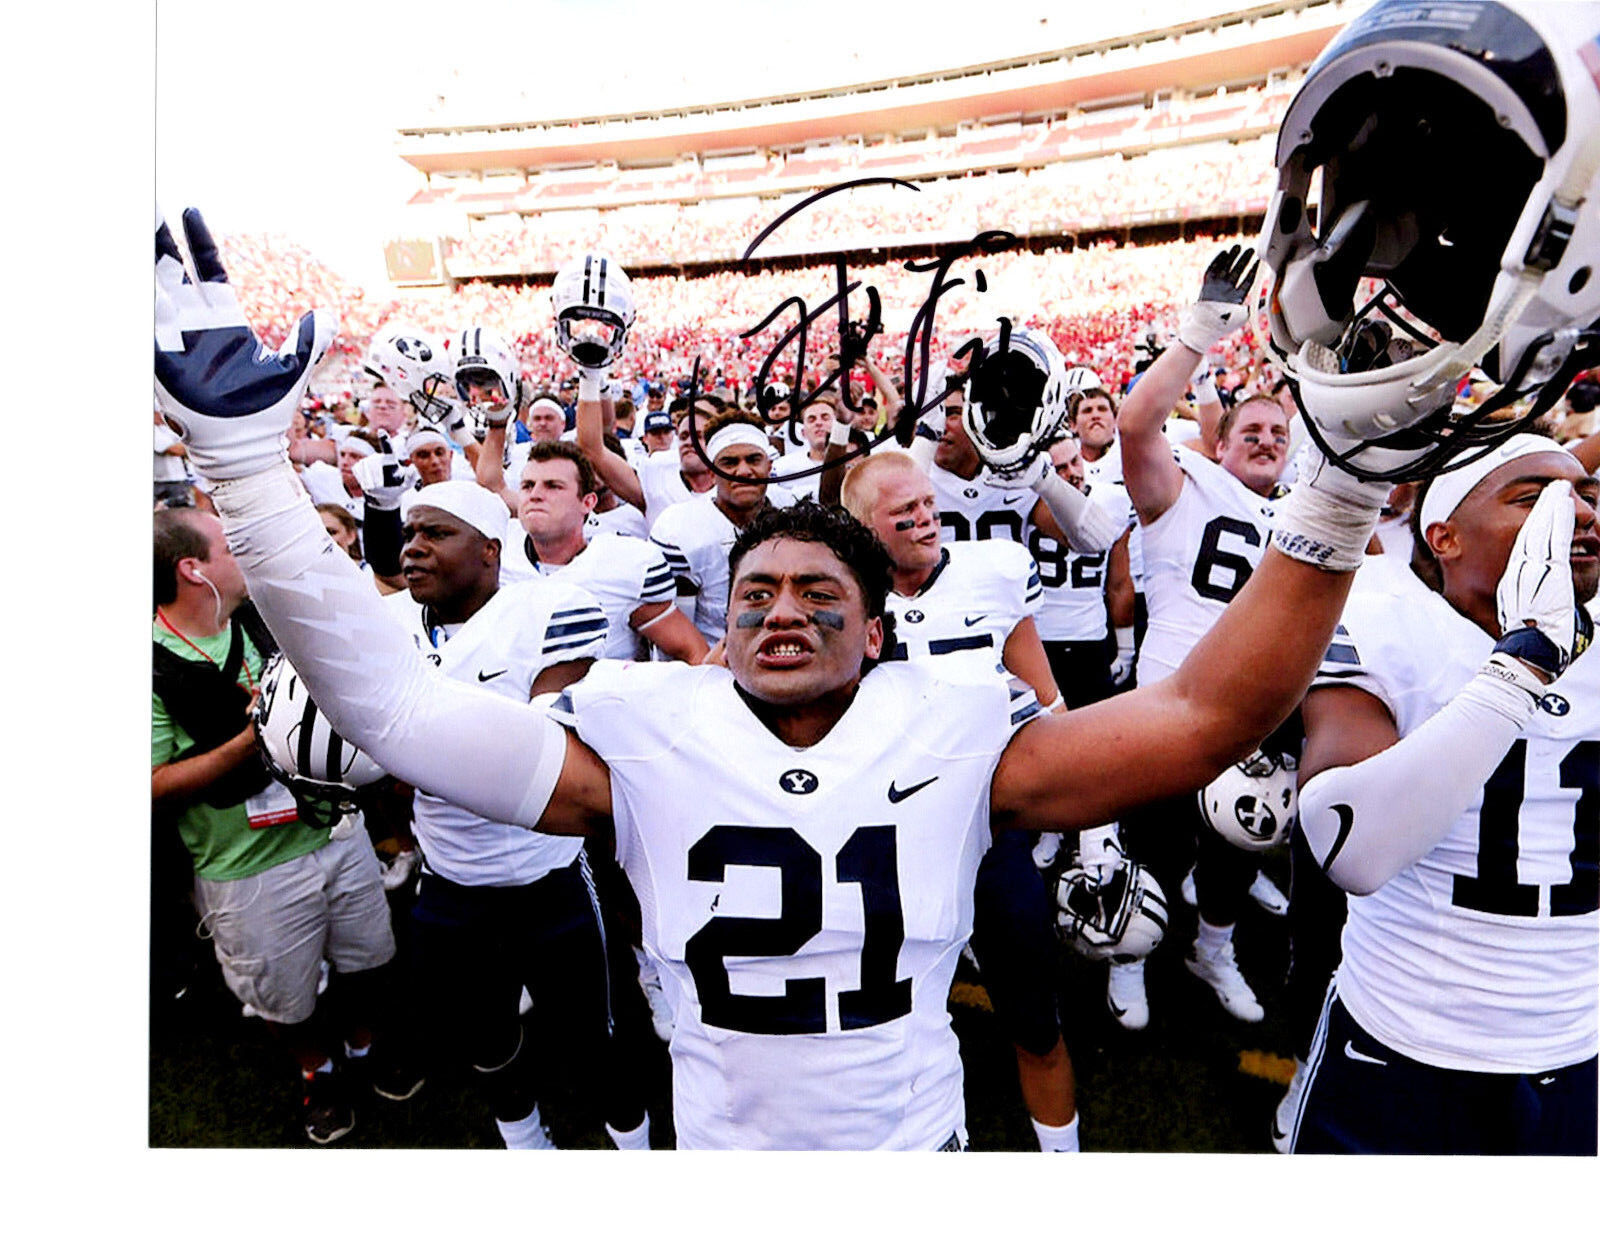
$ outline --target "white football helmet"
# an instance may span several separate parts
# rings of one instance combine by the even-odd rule
[[[619,359],[636,313],[630,282],[621,266],[604,254],[590,253],[572,259],[557,272],[550,294],[555,317],[555,340],[559,349],[581,367],[594,370],[607,367]]]
[[[255,714],[258,745],[271,774],[291,790],[307,822],[331,828],[341,817],[356,810],[355,790],[386,777],[386,772],[364,753],[342,739],[333,729],[288,661],[280,653],[270,659],[263,671]]]
[[[372,338],[363,361],[364,368],[387,384],[402,398],[407,400],[419,415],[434,423],[445,422],[458,412],[452,400],[453,384],[452,368],[444,349],[433,337],[409,325],[391,324],[382,329]]]
[[[453,376],[454,388],[468,410],[474,434],[481,442],[486,425],[503,425],[521,409],[524,391],[520,362],[510,345],[493,329],[480,325],[469,325],[456,336]],[[488,387],[493,393],[474,397],[468,394],[471,386]]]
[[[999,475],[1014,475],[1024,470],[1052,438],[1059,434],[1067,413],[1066,367],[1058,348],[1042,329],[1013,328],[1004,322],[1000,330],[982,336],[979,347],[969,352],[962,417],[964,427],[986,465]]]
[[[1213,831],[1236,847],[1253,853],[1268,850],[1287,840],[1297,813],[1297,760],[1293,755],[1269,754],[1257,751],[1244,761],[1233,765],[1197,794],[1200,811]]]
[[[1086,366],[1077,366],[1067,370],[1064,379],[1064,384],[1068,393],[1091,389],[1102,388],[1102,382],[1099,375],[1092,369]]]
[[[1600,5],[1477,0],[1432,6],[1381,0],[1339,34],[1315,61],[1284,116],[1276,147],[1278,178],[1257,247],[1265,267],[1270,344],[1309,422],[1308,430],[1345,470],[1369,479],[1411,481],[1476,457],[1558,400],[1576,373],[1600,360],[1600,279],[1593,274],[1600,252],[1600,95],[1592,68]],[[1478,364],[1500,388],[1477,408],[1455,404],[1456,389]],[[1492,414],[1526,396],[1535,396],[1526,414],[1491,420]],[[1320,193],[1313,203],[1312,181],[1320,173]]]
[[[1056,881],[1057,927],[1063,941],[1080,954],[1094,961],[1130,962],[1150,955],[1163,938],[1169,917],[1165,896],[1154,876],[1140,864],[1125,858],[1113,866],[1091,871],[1076,863],[1063,869]]]

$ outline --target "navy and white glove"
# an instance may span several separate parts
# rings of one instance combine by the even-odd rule
[[[1497,617],[1503,633],[1483,671],[1522,687],[1536,700],[1592,642],[1593,624],[1587,611],[1576,603],[1570,564],[1575,515],[1570,481],[1553,481],[1545,487],[1517,535],[1496,592]]]
[[[1204,354],[1218,342],[1242,326],[1249,316],[1249,295],[1255,280],[1258,265],[1253,251],[1234,244],[1217,254],[1206,270],[1198,300],[1181,314],[1178,332],[1178,342],[1198,353]]]
[[[379,510],[398,510],[402,494],[414,486],[419,477],[416,469],[398,458],[387,435],[382,435],[378,451],[357,461],[351,471],[367,502]]]
[[[155,237],[155,396],[159,408],[184,441],[195,470],[208,481],[228,480],[259,473],[286,457],[285,435],[315,368],[326,354],[337,329],[332,315],[320,310],[303,315],[278,352],[267,350],[247,323],[221,262],[217,247],[198,210],[184,210],[182,224],[193,266],[192,276],[165,221],[158,216]]]

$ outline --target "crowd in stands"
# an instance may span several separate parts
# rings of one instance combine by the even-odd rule
[[[1048,330],[1067,357],[1096,369],[1108,382],[1120,383],[1134,371],[1134,348],[1148,329],[1164,335],[1195,264],[1216,244],[1212,238],[1148,245],[1095,244],[1071,251],[1007,252],[960,260],[947,276],[965,281],[937,301],[936,335],[981,328],[1008,311]],[[473,321],[493,326],[519,346],[527,375],[535,384],[559,384],[574,368],[553,346],[548,287],[477,282],[412,293],[401,299],[368,298],[293,245],[269,238],[225,238],[224,252],[247,312],[274,346],[285,336],[300,305],[321,304],[338,312],[340,327],[335,363],[313,388],[321,399],[346,401],[362,384],[360,358],[374,330],[390,319],[402,318],[444,337],[457,322]],[[813,310],[833,294],[835,267],[820,265],[791,270],[746,272],[733,268],[693,278],[651,277],[633,280],[640,316],[628,346],[629,380],[673,380],[687,375],[697,354],[730,385],[747,387],[779,337],[796,323],[791,310],[754,338],[740,338],[790,296],[801,296]],[[849,266],[850,277],[862,285],[850,302],[854,321],[867,318],[866,287],[876,288],[882,303],[883,330],[873,343],[873,358],[889,373],[901,368],[911,318],[930,295],[933,276],[895,263]],[[837,316],[826,312],[813,325],[807,345],[807,368],[822,369],[837,340]],[[794,355],[792,344],[773,368],[792,382]],[[988,291],[976,293],[974,272],[982,270]]]
[[[1241,142],[1166,149],[1132,158],[1115,155],[1053,165],[1030,172],[1002,172],[922,182],[918,192],[891,186],[872,186],[834,195],[801,211],[762,245],[765,253],[821,253],[902,243],[958,241],[983,228],[1000,227],[1023,236],[1048,236],[1154,220],[1220,217],[1261,211],[1272,185],[1270,137]],[[517,227],[497,221],[470,235],[446,239],[446,266],[454,276],[551,271],[573,251],[606,250],[631,267],[737,259],[762,229],[815,192],[811,189],[772,197],[625,206],[602,210],[563,210],[527,215]],[[830,174],[831,184],[868,176],[906,176],[907,167],[851,166]],[[931,159],[922,168],[941,166]]]

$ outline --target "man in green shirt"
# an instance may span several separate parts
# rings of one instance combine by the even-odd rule
[[[299,1062],[305,1084],[305,1125],[310,1140],[325,1145],[353,1128],[353,1114],[327,1048],[328,1032],[314,1016],[322,959],[339,971],[357,1027],[347,1029],[345,1051],[352,1058],[367,1055],[372,1039],[366,1012],[376,1003],[380,968],[394,956],[395,946],[377,858],[359,820],[329,831],[301,821],[291,793],[265,773],[249,711],[265,661],[261,650],[233,616],[246,597],[245,584],[216,517],[189,509],[156,511],[154,524],[155,684],[152,700],[152,800],[158,827],[175,825],[194,865],[194,900],[231,992],[256,1011]],[[374,1073],[374,1087],[389,1098],[408,1098],[421,1083]]]

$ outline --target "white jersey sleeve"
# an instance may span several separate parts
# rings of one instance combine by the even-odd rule
[[[643,513],[647,531],[653,531],[655,523],[665,511],[675,504],[695,496],[682,478],[679,453],[675,448],[649,455],[635,468],[645,504]]]
[[[709,643],[714,643],[725,634],[729,582],[728,555],[739,531],[708,495],[699,495],[668,508],[652,529],[650,541],[660,549],[676,580],[688,585],[694,594],[692,621]]]
[[[971,929],[973,881],[989,839],[989,782],[1014,726],[1026,720],[1032,693],[1013,694],[1002,677],[956,684],[915,665],[883,665],[868,673],[844,718],[815,746],[797,750],[782,743],[751,713],[725,669],[671,664],[604,665],[567,692],[556,710],[611,768],[618,858],[640,898],[645,945],[676,996],[677,1024],[672,1041],[674,1121],[682,1148],[933,1149],[964,1121],[960,1059],[946,1004],[956,959]]]
[[[1438,846],[1367,896],[1351,897],[1337,982],[1340,997],[1361,1026],[1403,1054],[1437,1067],[1485,1072],[1536,1072],[1590,1059],[1600,1046],[1595,993],[1600,919],[1600,827],[1600,659],[1585,656],[1558,681],[1499,765]],[[1492,652],[1493,638],[1407,572],[1379,586],[1355,589],[1312,689],[1342,685],[1363,690],[1385,703],[1403,740],[1454,698]]]
[[[578,588],[557,580],[535,579],[501,589],[466,622],[449,628],[428,625],[423,608],[401,593],[388,598],[392,611],[432,653],[441,674],[486,692],[526,705],[538,674],[549,665],[598,654],[605,641],[605,617],[593,600]],[[512,886],[526,884],[572,862],[581,848],[581,839],[546,835],[482,818],[447,800],[419,789],[415,794],[413,827],[428,869],[456,883],[475,886]],[[506,754],[498,745],[487,742],[482,749],[483,776],[495,776]]]
[[[621,534],[603,534],[590,541],[584,551],[563,567],[540,564],[536,568],[545,578],[557,578],[577,586],[593,597],[605,614],[609,630],[602,655],[608,659],[633,660],[638,654],[641,639],[631,625],[633,615],[641,606],[676,600],[676,582],[661,549],[654,543]]]

